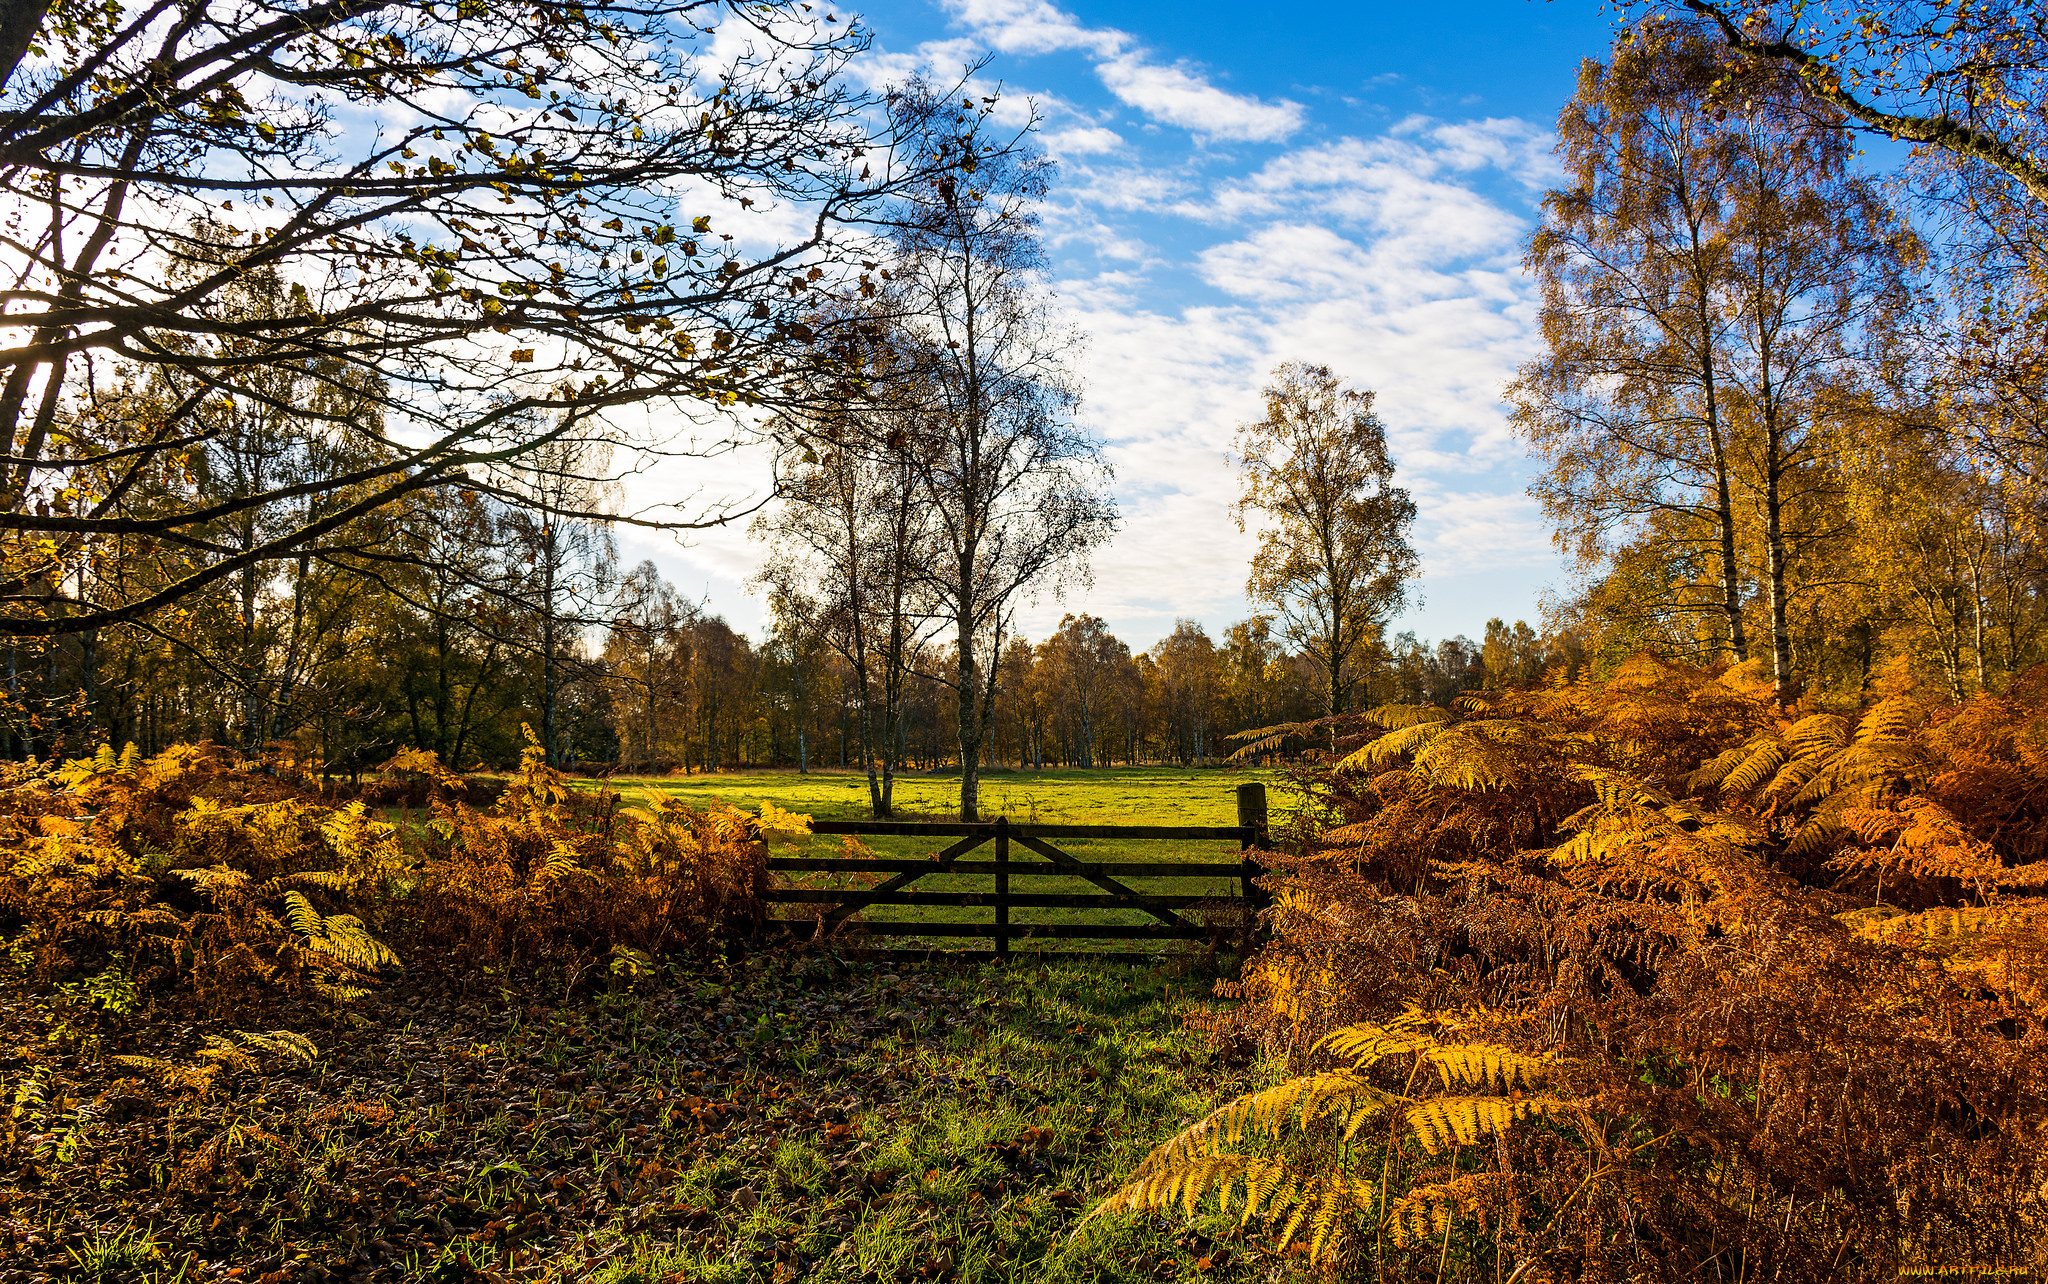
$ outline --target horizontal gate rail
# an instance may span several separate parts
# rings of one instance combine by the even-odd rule
[[[1054,924],[1011,924],[1009,932],[1010,938],[1081,939],[1131,939],[1198,940],[1206,937],[1206,931],[1197,924],[1178,928],[1160,924],[1136,925]],[[931,923],[893,920],[862,923],[863,930],[869,936],[952,936],[987,937],[991,935],[991,923]]]
[[[955,837],[976,836],[992,838],[999,823],[1006,823],[1012,839],[1132,838],[1166,840],[1212,840],[1246,843],[1258,837],[1252,828],[1240,826],[1073,825],[995,822],[895,822],[873,821],[813,821],[809,829],[820,835],[940,836]]]
[[[1035,908],[1174,909],[1237,899],[1215,895],[1135,893],[1131,895],[1104,894],[1010,893],[1006,896],[991,892],[927,891],[907,887],[879,897],[867,890],[793,889],[773,889],[763,894],[763,899],[772,903],[815,904],[994,906],[1005,902],[1012,907]]]
[[[993,938],[993,957],[1007,957],[1012,941],[1089,939],[1145,941],[1202,940],[1211,930],[1174,912],[1204,906],[1254,903],[1261,867],[1253,854],[1266,848],[1266,810],[1263,784],[1238,786],[1238,826],[1014,824],[1005,818],[984,822],[814,821],[812,834],[957,839],[926,858],[788,856],[769,858],[768,869],[787,873],[892,875],[874,886],[861,888],[776,887],[763,894],[769,903],[829,907],[818,918],[772,919],[794,931],[810,926],[822,938],[873,906],[990,907],[994,922],[934,922],[864,919],[854,925],[867,937]],[[1052,844],[1055,839],[1104,839],[1237,842],[1244,855],[1238,862],[1080,861]],[[1136,912],[1151,916],[1155,923],[1013,923],[1011,909],[1053,908]],[[1118,881],[1118,877],[1237,879],[1238,894],[1147,893]],[[1011,891],[1011,876],[1079,878],[1102,889],[1097,893]],[[930,874],[992,876],[993,891],[927,891],[910,886]],[[986,844],[992,844],[994,859],[960,859]],[[1013,845],[1043,859],[1012,860]]]
[[[1089,874],[1161,877],[1241,877],[1249,864],[1255,876],[1262,869],[1254,862],[1080,862],[1074,865],[1015,861],[1006,863],[1010,875],[1077,877]],[[841,858],[779,857],[768,860],[770,871],[858,872],[995,873],[998,862],[955,860],[941,872],[930,859],[892,858]]]

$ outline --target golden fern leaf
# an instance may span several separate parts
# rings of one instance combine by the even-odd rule
[[[1452,1220],[1450,1209],[1444,1204],[1416,1198],[1412,1193],[1393,1205],[1388,1211],[1386,1226],[1396,1246],[1406,1248],[1435,1242],[1448,1232]]]
[[[294,1031],[275,1030],[267,1032],[236,1031],[234,1036],[250,1049],[300,1065],[309,1065],[317,1058],[318,1048],[305,1036]]]
[[[286,917],[292,928],[307,938],[316,940],[324,936],[325,920],[302,893],[295,890],[285,892]]]
[[[1392,764],[1403,755],[1417,753],[1451,727],[1445,716],[1433,720],[1416,722],[1390,731],[1368,742],[1339,761],[1335,770],[1352,773],[1381,769]]]
[[[1400,705],[1390,704],[1376,707],[1364,715],[1366,720],[1389,730],[1400,730],[1417,726],[1448,722],[1453,718],[1450,711],[1435,705]]]
[[[583,872],[576,853],[563,839],[555,839],[552,843],[546,859],[534,873],[534,882],[538,885],[547,885],[559,882]]]
[[[756,823],[764,835],[774,835],[784,840],[810,835],[812,818],[809,814],[798,814],[781,809],[771,802],[762,801]]]
[[[1403,1121],[1427,1151],[1435,1155],[1454,1145],[1473,1145],[1485,1137],[1502,1131],[1521,1119],[1551,1112],[1563,1106],[1563,1102],[1549,1098],[1510,1099],[1466,1096],[1435,1098],[1412,1105],[1404,1112]]]
[[[1362,1024],[1338,1029],[1325,1036],[1315,1046],[1352,1060],[1355,1070],[1363,1070],[1391,1056],[1409,1054],[1429,1049],[1435,1045],[1435,1038],[1412,1028],[1414,1021],[1398,1018],[1387,1025]]]
[[[1285,731],[1264,736],[1248,743],[1233,752],[1230,756],[1231,761],[1256,758],[1262,755],[1279,751],[1287,738]]]
[[[1794,855],[1807,855],[1821,849],[1831,842],[1842,838],[1850,832],[1837,814],[1825,810],[1812,815],[1800,825],[1787,845],[1787,850]]]
[[[335,891],[346,891],[355,887],[358,880],[350,875],[340,871],[301,871],[277,881],[281,884],[297,884]]]
[[[1166,1159],[1178,1154],[1214,1154],[1242,1143],[1248,1134],[1275,1137],[1294,1128],[1304,1128],[1321,1117],[1334,1117],[1348,1137],[1366,1120],[1402,1100],[1351,1071],[1332,1071],[1303,1076],[1240,1097],[1217,1110],[1156,1149],[1155,1154]]]
[[[1109,1213],[1164,1208],[1179,1205],[1191,1214],[1203,1198],[1212,1193],[1218,1196],[1220,1209],[1228,1213],[1233,1189],[1243,1189],[1240,1222],[1248,1221],[1271,1196],[1285,1176],[1285,1165],[1277,1160],[1227,1152],[1196,1156],[1176,1165],[1142,1165],[1129,1182],[1107,1194],[1083,1221]]]
[[[172,871],[176,876],[192,883],[202,891],[218,899],[224,893],[247,890],[251,882],[249,875],[223,864],[213,866]]]
[[[1918,701],[1905,694],[1897,694],[1880,700],[1864,713],[1857,725],[1852,744],[1862,746],[1890,743],[1903,743],[1910,739],[1914,727],[1924,713]]]
[[[1771,734],[1756,737],[1715,757],[1692,774],[1688,781],[1688,789],[1697,790],[1718,786],[1724,794],[1747,794],[1771,777],[1787,761],[1784,744]]]
[[[1430,783],[1451,788],[1470,790],[1494,790],[1509,784],[1517,767],[1528,759],[1539,743],[1539,735],[1525,723],[1507,720],[1490,720],[1458,724],[1418,748],[1412,756],[1412,771]]]
[[[214,1079],[221,1068],[217,1065],[197,1065],[144,1056],[119,1055],[109,1058],[114,1062],[138,1071],[166,1086],[178,1090],[190,1091],[202,1097],[210,1095]]]
[[[1786,740],[1793,750],[1795,759],[1808,758],[1830,754],[1848,746],[1850,742],[1850,725],[1847,719],[1835,714],[1822,713],[1810,715],[1793,724],[1786,732]]]
[[[1448,1181],[1413,1188],[1392,1204],[1387,1211],[1387,1227],[1398,1246],[1409,1247],[1425,1242],[1441,1242],[1456,1218],[1479,1211],[1488,1202],[1500,1200],[1512,1194],[1516,1179],[1512,1173],[1472,1173]]]
[[[241,1070],[251,1074],[260,1071],[260,1064],[250,1052],[231,1040],[218,1035],[207,1035],[195,1056],[199,1060],[213,1063],[224,1068]]]
[[[1484,1044],[1460,1044],[1434,1047],[1424,1054],[1424,1060],[1437,1069],[1447,1087],[1462,1085],[1508,1089],[1518,1086],[1532,1087],[1541,1082],[1555,1067],[1542,1058],[1529,1056],[1501,1046]]]

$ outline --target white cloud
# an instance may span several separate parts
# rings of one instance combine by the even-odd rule
[[[1396,623],[1428,635],[1477,634],[1490,614],[1533,617],[1537,590],[1560,575],[1541,515],[1522,489],[1530,465],[1510,432],[1500,390],[1538,345],[1532,288],[1519,269],[1534,194],[1558,179],[1546,130],[1525,120],[1411,117],[1376,135],[1315,139],[1300,146],[1190,147],[1187,138],[1280,145],[1307,129],[1310,109],[1281,97],[1230,92],[1194,66],[1172,63],[1123,30],[1089,26],[1050,0],[942,0],[961,38],[919,47],[916,66],[956,65],[982,49],[1017,55],[1076,54],[1104,88],[1069,80],[1060,98],[1017,86],[1008,66],[1006,103],[1033,102],[1049,124],[1042,140],[1063,171],[1043,221],[1062,311],[1090,340],[1075,360],[1087,390],[1080,416],[1113,463],[1124,528],[1094,559],[1093,585],[1026,607],[1018,624],[1040,638],[1070,609],[1099,613],[1135,648],[1147,646],[1183,617],[1204,621],[1213,635],[1254,609],[1242,593],[1253,541],[1229,516],[1238,483],[1227,457],[1236,426],[1260,414],[1260,387],[1276,363],[1293,357],[1322,362],[1376,393],[1403,484],[1416,496],[1424,607]],[[736,594],[759,552],[731,530],[696,535],[676,579],[712,589],[715,606],[744,624],[760,619],[759,604]],[[692,472],[699,487],[725,492],[751,481],[736,460]],[[1136,117],[1187,133],[1119,125]]]
[[[1055,194],[1066,203],[1086,208],[1126,211],[1155,210],[1171,206],[1194,191],[1192,180],[1185,174],[1133,165],[1106,167],[1076,165],[1063,173],[1061,183]]]
[[[1113,29],[1083,27],[1075,17],[1045,0],[949,0],[946,6],[963,23],[994,48],[1006,53],[1039,54],[1079,49],[1101,59],[1115,57],[1133,42],[1129,34]]]
[[[1095,63],[1098,77],[1117,99],[1155,121],[1185,129],[1207,140],[1278,142],[1292,135],[1303,124],[1304,108],[1288,99],[1271,102],[1221,89],[1186,64],[1160,65],[1125,31],[1084,26],[1074,15],[1045,0],[945,0],[946,8],[979,40],[999,52],[1032,55],[1078,50]]]
[[[1188,231],[1223,223],[1229,233],[1188,250],[1184,265],[1062,283],[1061,294],[1092,339],[1085,367],[1090,389],[1083,419],[1110,444],[1127,525],[1100,557],[1088,608],[1112,620],[1136,646],[1167,631],[1176,615],[1206,619],[1213,631],[1247,613],[1241,581],[1252,544],[1228,516],[1236,482],[1225,458],[1234,428],[1259,413],[1259,388],[1275,363],[1292,357],[1320,361],[1377,395],[1403,483],[1416,495],[1427,614],[1402,621],[1430,633],[1476,632],[1488,613],[1531,614],[1533,591],[1556,565],[1540,515],[1522,490],[1523,457],[1508,429],[1500,389],[1535,346],[1532,290],[1518,267],[1528,217],[1518,201],[1489,198],[1481,189],[1502,175],[1521,185],[1538,170],[1544,136],[1518,121],[1456,125],[1414,120],[1397,135],[1316,144],[1277,155],[1249,174],[1198,186],[1190,174],[1098,165],[1084,190],[1113,198],[1092,208],[1109,217],[1131,206],[1130,194],[1178,186],[1182,194],[1170,211]],[[1213,298],[1174,309],[1159,306],[1156,275],[1175,268],[1213,290]]]
[[[1304,118],[1301,105],[1287,100],[1272,102],[1221,90],[1183,66],[1162,66],[1146,61],[1141,55],[1125,55],[1099,63],[1096,71],[1105,85],[1121,101],[1157,121],[1184,128],[1201,137],[1234,141],[1275,142],[1284,140],[1299,129]]]
[[[1048,152],[1057,157],[1104,154],[1118,151],[1124,144],[1122,137],[1110,129],[1090,126],[1060,130],[1044,135],[1042,141]]]

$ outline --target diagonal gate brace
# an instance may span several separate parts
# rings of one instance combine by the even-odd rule
[[[1084,871],[1080,862],[1046,842],[1035,838],[1013,835],[1013,841],[1045,857],[1057,865],[1072,870],[1076,876],[1083,878],[1108,891],[1127,896],[1138,897],[1144,894],[1108,876]],[[1172,926],[1187,928],[1192,925],[1169,910],[1144,906],[1134,906]]]
[[[986,833],[963,838],[933,855],[931,866],[902,873],[866,891],[866,899],[841,904],[822,918],[820,936],[828,933],[854,914],[872,905],[876,899],[932,873],[944,872],[958,858],[990,840],[993,834]]]

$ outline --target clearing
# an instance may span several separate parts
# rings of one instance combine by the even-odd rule
[[[1276,817],[1283,801],[1273,771],[1141,767],[993,773],[982,781],[983,812],[1017,822],[1222,826],[1237,824],[1235,789],[1249,780],[1268,784]],[[753,809],[763,801],[822,820],[867,820],[867,778],[850,772],[722,772],[700,776],[622,777],[611,781],[629,804],[666,792],[701,806],[722,802]],[[1083,862],[1119,861],[1194,862],[1236,861],[1240,850],[1231,842],[1062,838],[1056,846]],[[947,820],[957,815],[958,775],[953,773],[899,777],[894,796],[898,820]],[[781,854],[825,856],[866,854],[899,859],[929,857],[943,841],[878,835],[859,841],[819,835]],[[1011,914],[1015,925],[1091,923],[1140,926],[1156,921],[1139,910],[1021,908]],[[993,922],[993,908],[896,905],[871,908],[854,921]],[[1121,879],[1142,893],[1232,897],[1240,886],[1234,877],[1128,877]],[[918,881],[919,890],[934,892],[988,891],[988,878],[969,874],[932,874]],[[1030,877],[1028,891],[1047,893],[1093,893],[1101,889],[1077,877]],[[957,948],[981,943],[951,938],[891,938],[881,944],[913,948]],[[787,874],[784,886],[817,888],[854,886],[842,876]],[[1130,943],[1061,939],[1047,948],[1116,952]],[[1018,862],[1036,862],[1029,852],[1012,851]],[[782,915],[796,918],[798,906],[780,906]]]

